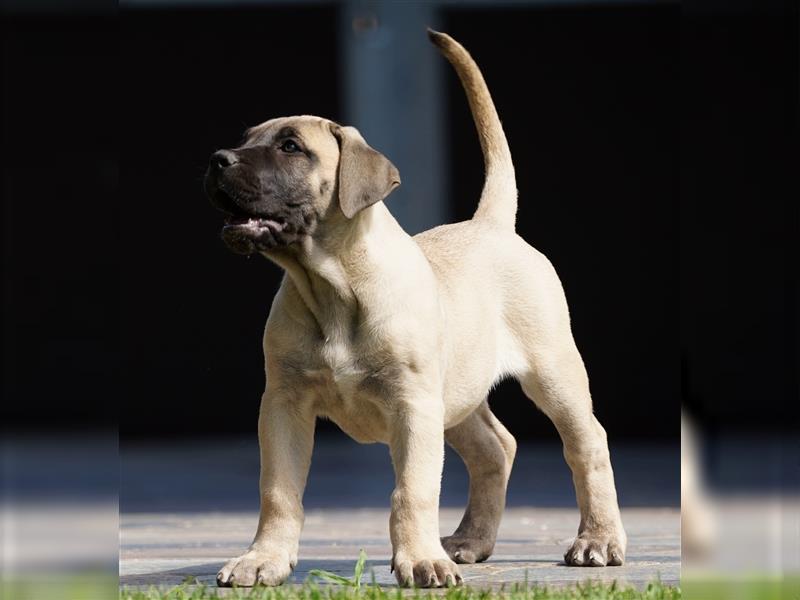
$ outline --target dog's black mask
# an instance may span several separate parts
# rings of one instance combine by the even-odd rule
[[[249,145],[230,150],[220,150],[211,156],[204,182],[205,191],[215,207],[228,215],[221,234],[222,239],[233,252],[246,255],[288,246],[312,232],[316,220],[313,205],[314,193],[308,182],[308,175],[317,158],[297,140],[288,135],[270,145]]]

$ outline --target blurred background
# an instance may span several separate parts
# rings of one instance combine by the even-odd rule
[[[256,416],[263,384],[261,332],[282,272],[266,260],[232,255],[219,240],[220,219],[201,192],[201,180],[210,153],[237,144],[244,129],[274,116],[311,113],[354,125],[399,167],[404,183],[386,203],[410,233],[470,217],[480,194],[483,167],[477,138],[458,79],[423,34],[426,25],[448,32],[470,49],[487,79],[511,145],[520,193],[518,232],[554,262],[570,302],[574,334],[589,371],[596,413],[608,432],[622,506],[678,506],[681,404],[697,431],[696,457],[709,497],[778,498],[780,561],[797,555],[797,518],[782,499],[797,497],[797,481],[798,29],[796,6],[779,0],[695,2],[584,0],[381,2],[131,0],[121,3],[5,0],[3,13],[3,490],[7,507],[47,500],[64,507],[120,501],[122,511],[257,508]],[[575,505],[554,427],[507,381],[491,394],[492,409],[529,451],[530,466],[556,484],[536,487],[520,467],[512,480],[509,499],[555,506]],[[327,482],[309,490],[311,504],[384,505],[392,485],[385,448],[353,445],[331,424],[320,424],[315,467],[322,482],[328,465],[368,465],[359,492],[335,494]],[[467,484],[459,463],[449,455],[442,504],[463,504]]]
[[[483,183],[483,161],[467,104],[456,75],[424,35],[427,24],[449,32],[474,54],[488,81],[509,138],[519,175],[520,205],[518,232],[556,264],[570,301],[577,340],[590,371],[597,413],[613,438],[677,438],[680,366],[676,358],[677,311],[672,296],[676,291],[678,150],[676,6],[668,4],[494,7],[475,2],[468,5],[402,2],[275,6],[268,2],[230,8],[228,3],[176,6],[130,3],[122,20],[123,96],[130,109],[122,121],[121,252],[122,346],[128,382],[120,421],[123,438],[253,432],[263,384],[262,332],[271,301],[283,273],[261,258],[246,259],[229,253],[218,238],[222,219],[202,194],[201,181],[211,152],[237,145],[245,128],[279,115],[316,114],[359,127],[366,139],[398,165],[404,183],[386,202],[410,233],[472,217]],[[492,394],[492,408],[522,438],[555,437],[554,429],[510,381]],[[220,402],[237,417],[220,419]]]

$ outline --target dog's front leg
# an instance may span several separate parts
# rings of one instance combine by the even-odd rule
[[[262,398],[259,420],[259,439],[261,451],[260,497],[261,505],[258,528],[254,540],[246,553],[229,561],[217,575],[217,583],[221,586],[279,585],[288,578],[297,562],[299,539],[304,517],[302,499],[312,455],[315,417],[310,408],[299,405],[294,397],[273,393],[269,389]]]
[[[392,497],[390,533],[393,550],[392,567],[400,586],[435,587],[458,584],[462,580],[457,565],[451,561],[440,542],[438,513],[440,488],[444,453],[443,410],[441,400],[433,398],[428,402],[421,401],[411,405],[404,403],[394,416],[390,439],[390,450],[395,470],[396,484]]]

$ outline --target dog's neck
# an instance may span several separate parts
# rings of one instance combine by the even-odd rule
[[[335,222],[322,231],[317,232],[301,241],[293,252],[268,256],[284,269],[326,339],[338,334],[336,328],[345,323],[354,323],[358,315],[361,295],[371,293],[370,279],[377,280],[388,269],[403,268],[395,263],[389,250],[394,240],[411,239],[381,201],[356,214],[352,220]]]

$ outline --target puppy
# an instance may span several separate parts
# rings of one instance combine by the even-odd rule
[[[484,561],[491,555],[505,502],[506,486],[516,449],[515,440],[490,411],[486,396],[499,379],[516,377],[526,395],[553,421],[563,441],[565,458],[573,473],[581,519],[577,537],[564,557],[568,566],[622,565],[626,545],[604,430],[593,415],[587,375],[572,337],[567,305],[559,279],[549,261],[515,233],[517,193],[510,150],[483,76],[465,49],[446,34],[429,31],[430,38],[457,71],[467,95],[485,159],[486,182],[474,218],[465,222],[441,226],[411,238],[381,202],[401,183],[398,171],[386,157],[370,147],[355,129],[313,116],[276,118],[248,130],[241,146],[213,154],[204,184],[213,204],[228,215],[221,237],[234,253],[260,253],[286,270],[273,302],[263,337],[266,377],[259,418],[261,511],[257,532],[248,552],[227,562],[217,576],[218,585],[282,584],[296,564],[303,517],[302,498],[312,452],[316,418],[327,417],[358,442],[389,444],[397,482],[391,497],[392,568],[401,586],[436,587],[461,583],[458,564]],[[469,502],[462,521],[452,536],[439,538],[438,508],[445,440],[464,459],[470,476]]]

